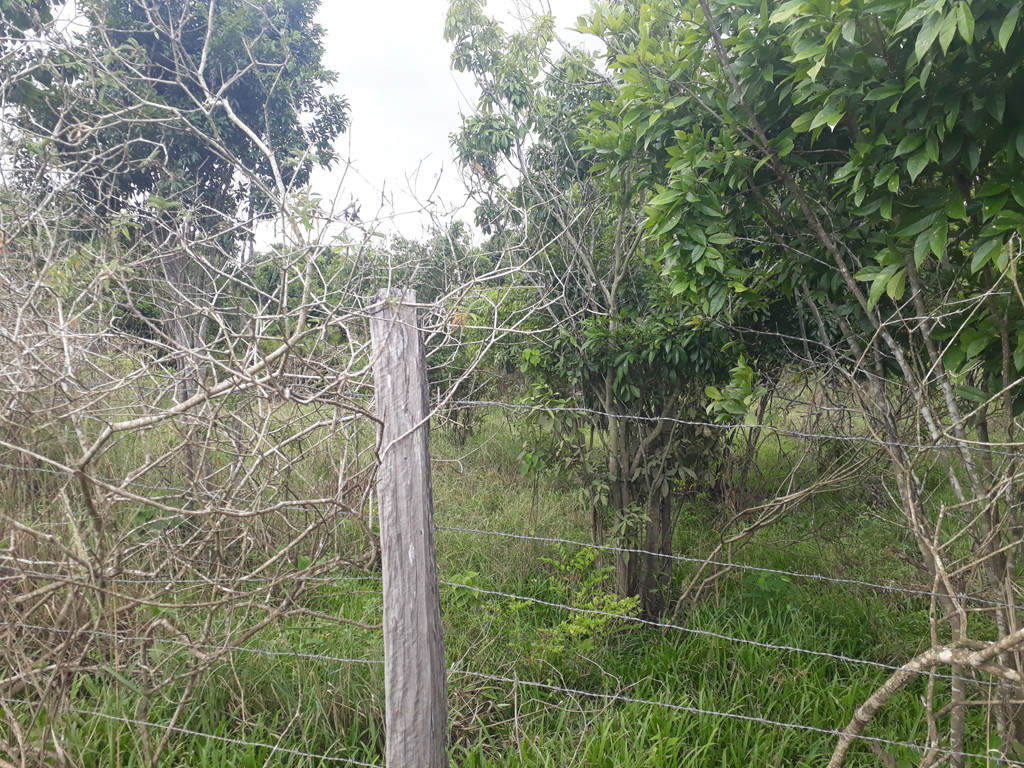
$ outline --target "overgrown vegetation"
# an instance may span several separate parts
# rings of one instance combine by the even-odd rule
[[[1001,0],[738,3],[686,0],[600,4],[578,23],[602,51],[560,50],[552,18],[523,12],[519,29],[502,27],[478,0],[453,0],[444,29],[456,66],[480,86],[478,107],[452,141],[476,207],[477,233],[461,222],[440,222],[422,242],[381,236],[351,208],[329,226],[306,182],[348,122],[345,100],[330,96],[314,1],[81,0],[82,28],[55,22],[48,1],[0,0],[0,659],[0,767],[380,764],[384,750],[380,559],[373,498],[378,462],[367,320],[379,289],[416,288],[429,361],[440,572],[448,659],[451,756],[458,765],[954,765],[1012,762],[1024,745],[1024,629],[1019,627],[1024,300],[1017,281],[1024,216],[1021,4]]]
[[[819,765],[833,748],[834,736],[726,718],[712,713],[738,714],[831,730],[887,676],[887,670],[782,650],[770,650],[680,630],[661,631],[606,617],[571,612],[512,596],[631,616],[637,604],[615,597],[611,563],[587,548],[441,531],[438,544],[448,658],[454,669],[508,680],[453,673],[449,681],[452,754],[456,765],[703,766],[713,758],[725,764]],[[177,726],[200,733],[270,745],[258,749],[176,732],[156,765],[330,765],[276,751],[271,747],[379,763],[383,742],[382,667],[350,660],[383,658],[380,633],[298,617],[284,622],[210,665]],[[772,574],[741,572],[729,575],[686,616],[685,627],[745,640],[809,649],[885,664],[899,664],[919,647],[912,639],[927,632],[929,600]],[[536,487],[519,473],[520,424],[492,411],[464,447],[438,434],[434,439],[437,518],[440,527],[527,531],[537,535],[586,540],[590,522],[566,480],[545,474]],[[838,494],[802,508],[784,524],[750,542],[743,560],[751,565],[840,576],[926,588],[915,571],[889,552],[890,528],[861,514],[866,500]],[[168,636],[143,645],[124,643],[125,668],[102,664],[72,686],[68,707],[59,724],[68,761],[83,766],[148,765],[139,749],[139,728],[121,721],[139,719],[139,674],[146,663],[190,665],[188,650]],[[380,620],[380,584],[365,572],[343,569],[328,573],[329,583],[313,587],[301,602],[310,610],[370,623]],[[679,551],[696,554],[714,546],[721,509],[700,500],[688,503],[676,531]],[[921,716],[910,706],[897,708],[872,730],[873,736],[911,742],[926,738]],[[147,718],[157,725],[171,723],[172,707],[154,702],[147,707]],[[983,713],[971,723],[970,751],[985,751]],[[653,706],[564,693],[562,687],[658,703]],[[178,627],[193,639],[201,626],[195,617]],[[865,749],[851,765],[873,765],[875,759]],[[903,759],[916,761],[917,751],[885,748]],[[923,684],[902,694],[908,702],[923,693]],[[824,515],[831,521],[824,536],[815,521]],[[9,713],[21,715],[25,702],[7,705]],[[693,707],[709,713],[698,714],[670,707]],[[164,690],[160,696],[173,702],[176,691]]]

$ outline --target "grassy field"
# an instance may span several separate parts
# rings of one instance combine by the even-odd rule
[[[928,638],[928,600],[921,598],[756,571],[732,572],[695,606],[678,615],[679,628],[657,628],[602,614],[635,614],[634,603],[613,596],[607,560],[590,548],[442,530],[437,535],[448,663],[452,759],[458,766],[817,766],[825,764],[836,740],[832,734],[763,722],[773,721],[829,731],[844,727],[855,707],[889,676],[886,668],[761,646],[756,643],[817,651],[880,664],[901,664]],[[381,765],[384,746],[382,647],[381,633],[344,624],[291,619],[264,632],[202,675],[168,739],[159,766],[324,766],[337,763],[305,755],[323,755]],[[587,541],[589,527],[574,478],[547,476],[535,483],[519,475],[520,437],[513,426],[492,415],[463,446],[454,445],[442,431],[434,435],[436,517],[438,526],[503,531]],[[739,559],[755,566],[920,587],[915,572],[893,554],[899,543],[890,527],[863,513],[865,500],[847,492],[819,499],[758,536]],[[132,674],[158,655],[185,654],[183,647],[157,643],[116,673],[79,676],[73,685],[70,708],[62,716],[62,747],[71,764],[89,768],[142,766],[138,720],[167,724],[179,689],[158,692],[143,709],[142,683]],[[349,569],[305,598],[308,609],[365,623],[380,622],[380,583]],[[867,731],[870,736],[905,742],[925,740],[920,681],[883,710]],[[700,498],[683,502],[676,540],[678,554],[699,557],[714,545],[721,511]],[[882,746],[901,765],[916,764],[919,753],[908,747]],[[859,744],[846,765],[879,765],[878,758]],[[972,734],[984,733],[982,708],[974,708]],[[681,563],[676,579],[680,584],[695,566]],[[969,741],[969,752],[985,751],[978,737]]]

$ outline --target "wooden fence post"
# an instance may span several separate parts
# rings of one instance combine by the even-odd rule
[[[446,675],[434,538],[433,506],[429,448],[428,397],[425,351],[418,326],[414,291],[383,291],[373,309],[370,322],[377,417],[383,422],[377,483],[384,592],[383,623],[385,660],[386,758],[387,768],[442,768],[447,766],[446,733],[447,706]]]

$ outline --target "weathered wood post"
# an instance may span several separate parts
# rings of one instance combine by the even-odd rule
[[[377,416],[382,422],[378,492],[384,596],[383,619],[385,660],[386,758],[387,768],[441,768],[448,765],[446,746],[446,669],[435,553],[432,490],[429,449],[428,396],[425,350],[418,327],[414,291],[382,291],[371,313],[371,333]]]

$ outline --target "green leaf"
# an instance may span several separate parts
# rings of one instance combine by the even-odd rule
[[[875,278],[874,282],[872,283],[867,304],[869,310],[873,309],[877,302],[886,291],[888,283],[893,276],[903,268],[898,264],[893,264],[883,268]]]
[[[980,198],[993,197],[1000,195],[1008,190],[1010,185],[1003,181],[993,180],[989,180],[982,185],[975,196]]]
[[[977,248],[971,263],[971,269],[972,273],[977,273],[988,261],[994,250],[1002,246],[1002,242],[1001,238],[995,238],[986,241]]]
[[[998,34],[998,45],[1005,53],[1009,39],[1013,33],[1022,7],[1022,3],[1017,3],[1006,16],[1001,25]]]
[[[993,117],[998,122],[1002,122],[1005,111],[1005,95],[999,91],[995,91],[990,98],[985,100],[985,105],[986,109]]]
[[[955,219],[967,222],[968,218],[964,201],[958,197],[952,197],[949,201],[945,209],[945,215],[949,218]]]
[[[960,346],[952,346],[943,356],[943,364],[947,370],[955,372],[959,370],[965,359],[965,354]]]
[[[727,292],[723,290],[713,297],[709,306],[709,314],[713,316],[718,314],[724,306],[727,296]]]
[[[915,45],[915,53],[919,61],[923,59],[926,54],[938,35],[940,30],[940,17],[938,13],[929,17],[922,27],[918,35]]]
[[[771,15],[769,22],[771,24],[784,24],[800,14],[804,0],[790,0],[777,8]]]
[[[1009,263],[1009,256],[1010,258],[1009,248],[1004,246],[1000,248],[995,261],[996,268],[1001,274],[1005,271]]]
[[[893,83],[881,86],[872,90],[864,97],[864,101],[869,102],[884,100],[901,94],[903,89],[901,85]]]
[[[957,27],[963,40],[970,45],[973,41],[975,26],[975,21],[969,5],[962,0],[957,7]]]
[[[1009,193],[1004,193],[996,197],[984,200],[982,204],[982,215],[983,221],[987,221],[997,215],[1002,211],[1009,199]]]
[[[895,171],[895,166],[891,164],[886,164],[877,172],[872,182],[874,187],[878,187],[887,183]]]
[[[838,170],[837,170],[832,179],[832,183],[837,183],[845,179],[854,174],[857,170],[852,161],[849,161]]]
[[[956,8],[947,14],[940,25],[938,37],[940,47],[943,53],[946,54],[957,30],[958,16]]]
[[[976,141],[970,141],[967,147],[969,168],[973,171],[977,170],[980,160],[980,150]]]
[[[930,230],[929,246],[932,252],[936,257],[941,258],[945,250],[948,234],[948,222],[945,218],[941,218]]]
[[[917,178],[930,162],[927,153],[922,150],[907,160],[907,170],[912,182]]]
[[[677,189],[666,189],[650,200],[648,204],[652,206],[659,206],[674,202],[684,196],[684,192]]]
[[[900,301],[903,297],[905,293],[906,283],[906,272],[905,268],[901,268],[890,278],[886,284],[886,291],[890,298],[896,301]]]
[[[965,350],[967,359],[970,359],[975,357],[983,351],[988,345],[991,337],[987,335],[979,333],[970,339]]]
[[[919,21],[930,12],[942,6],[941,1],[931,0],[927,0],[919,4],[908,10],[895,30],[897,34],[908,28]]]
[[[912,152],[920,147],[924,143],[925,139],[924,135],[920,133],[915,133],[909,135],[902,139],[897,147],[894,156],[898,157]]]
[[[979,404],[987,401],[990,397],[984,391],[972,386],[966,385],[959,385],[956,389],[958,395],[964,399]]]
[[[659,227],[655,233],[655,237],[666,233],[675,228],[683,216],[684,211],[683,207],[679,207],[679,208],[671,212],[664,218],[663,223]]]
[[[811,130],[811,123],[819,112],[813,111],[804,114],[794,119],[791,125],[792,128],[795,132],[800,133]]]
[[[811,130],[827,125],[834,127],[842,118],[845,113],[845,105],[836,105],[827,103],[817,114],[813,119],[810,125]]]
[[[873,281],[875,277],[879,274],[881,268],[877,266],[870,266],[862,269],[854,275],[854,279],[861,282]]]
[[[937,221],[942,214],[941,210],[933,212],[917,218],[906,221],[900,229],[893,233],[895,237],[910,237],[916,235],[929,228]]]
[[[930,252],[930,238],[931,234],[928,229],[918,235],[915,241],[914,248],[914,255],[915,265],[920,268],[926,255]]]
[[[686,226],[687,235],[693,240],[703,246],[707,246],[707,238],[702,228],[698,226]]]

